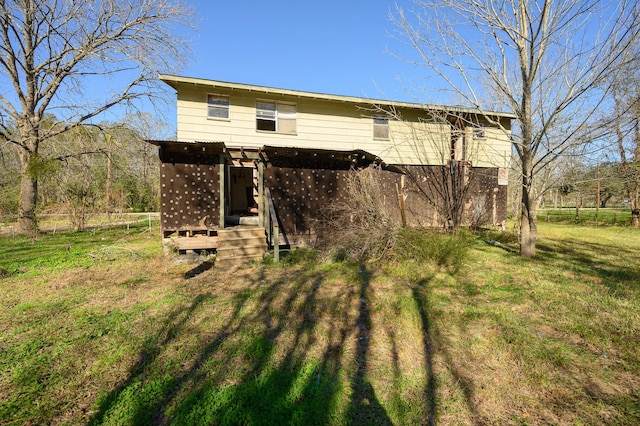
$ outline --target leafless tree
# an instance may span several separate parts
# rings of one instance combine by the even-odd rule
[[[464,224],[478,225],[487,219],[484,200],[479,197],[472,197],[471,188],[478,176],[477,161],[479,154],[487,159],[496,155],[503,159],[499,152],[479,153],[481,149],[479,141],[486,139],[486,130],[482,125],[482,118],[468,112],[454,112],[435,109],[425,111],[419,119],[406,119],[398,109],[385,109],[381,107],[377,111],[378,115],[383,114],[391,120],[392,125],[396,130],[390,151],[397,149],[398,153],[389,152],[384,154],[404,157],[412,165],[403,168],[409,184],[403,190],[413,194],[426,203],[434,212],[430,226],[441,226],[455,231]],[[505,165],[491,164],[496,167],[505,167]]]
[[[21,182],[19,212],[19,229],[28,232],[37,232],[36,209],[38,190],[37,176],[30,172],[42,159],[39,154],[42,145],[73,128],[93,122],[106,112],[120,106],[135,107],[138,101],[157,98],[159,87],[157,80],[158,71],[171,71],[184,62],[187,43],[179,29],[192,23],[191,9],[179,0],[8,0],[0,2],[0,105],[0,137],[19,148]],[[47,113],[58,118],[48,125],[43,119]]]
[[[632,221],[632,226],[640,229],[640,76],[637,70],[637,62],[630,67],[621,67],[613,79],[612,99],[614,104],[612,116],[606,120],[612,124],[615,137],[614,152],[616,152],[620,166],[618,167],[619,175],[625,195],[628,200],[631,211]]]
[[[410,13],[398,7],[393,15],[401,36],[419,56],[416,62],[427,66],[439,83],[455,93],[456,97],[481,110],[509,109],[517,116],[512,140],[521,166],[521,195],[520,254],[535,257],[537,233],[537,211],[540,194],[536,192],[536,175],[575,144],[588,141],[590,137],[583,132],[610,91],[605,78],[613,69],[639,32],[637,2],[629,0],[614,2],[602,0],[414,0],[416,7]]]

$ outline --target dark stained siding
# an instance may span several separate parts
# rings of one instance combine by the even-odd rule
[[[162,228],[165,235],[172,232],[215,228],[219,219],[219,152],[208,152],[209,147],[180,145],[176,146],[161,146],[161,214]],[[306,165],[294,167],[276,167],[270,164],[265,169],[265,186],[270,189],[282,230],[290,236],[313,232],[315,220],[323,216],[323,212],[333,203],[345,201],[346,193],[346,178],[354,170],[338,170],[330,168],[310,168]],[[474,215],[481,220],[477,224],[486,225],[500,223],[506,220],[507,208],[507,186],[498,186],[498,168],[473,168],[465,223],[470,224]],[[438,216],[432,206],[413,188],[409,179],[398,173],[375,169],[389,211],[400,220],[400,211],[396,187],[400,188],[406,196],[405,209],[409,225],[441,227],[444,218]],[[419,171],[432,166],[404,166]]]
[[[483,213],[484,220],[480,220],[480,225],[488,225],[501,223],[506,221],[507,217],[507,185],[498,185],[498,168],[474,168],[474,172],[469,193],[470,195],[471,206],[468,213],[471,219],[473,215]]]
[[[265,186],[270,189],[280,224],[285,233],[289,235],[298,235],[314,231],[314,220],[321,217],[324,210],[332,203],[345,201],[346,176],[354,170],[339,170],[277,167],[270,166],[265,169]],[[488,225],[501,222],[506,220],[506,206],[507,186],[498,186],[498,170],[493,168],[475,168],[472,174],[465,223],[470,224],[474,213],[481,216],[479,225]],[[411,184],[408,178],[405,178],[403,193],[407,195],[405,208],[409,225],[417,225],[438,227],[443,226],[443,218],[437,216],[435,208],[426,202],[424,198]],[[400,210],[396,186],[402,190],[402,174],[376,169],[376,176],[385,195],[385,202],[389,211],[400,220]],[[427,167],[442,167],[440,166],[407,166],[419,171]]]
[[[346,170],[316,169],[308,169],[268,166],[265,171],[265,185],[270,191],[281,227],[289,235],[303,234],[312,231],[313,225],[313,219],[320,217],[323,211],[332,203],[344,200],[345,192],[345,178],[350,171]]]
[[[218,223],[219,213],[219,175],[218,154],[209,154],[194,146],[187,149],[171,147],[161,147],[160,155],[162,162],[160,171],[161,197],[161,221],[162,229],[165,234],[170,232],[202,229],[206,227],[210,228]]]
[[[470,173],[470,179],[467,199],[465,205],[464,224],[491,225],[506,221],[507,215],[507,186],[498,185],[498,168],[483,168],[475,167]],[[433,206],[429,205],[420,193],[410,181],[406,178],[406,192],[408,196],[406,203],[406,207],[409,223],[419,224],[436,227],[443,226],[446,218],[438,217]],[[441,176],[440,171],[427,171],[427,169],[438,169],[443,166],[402,166],[411,171],[419,180],[422,173],[427,182],[435,176]],[[425,184],[424,188],[429,191],[429,185]]]

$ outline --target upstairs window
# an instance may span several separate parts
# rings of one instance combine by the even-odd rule
[[[473,130],[473,139],[475,140],[482,139],[486,139],[486,131],[484,127],[474,127]]]
[[[374,117],[373,122],[373,133],[374,139],[378,139],[389,140],[389,122],[388,118],[380,117]]]
[[[278,132],[287,133],[296,133],[296,126],[297,110],[296,105],[286,104],[277,104],[277,117],[278,115],[277,130]]]
[[[257,130],[276,131],[276,103],[256,102],[256,120]]]
[[[297,110],[296,105],[271,102],[256,102],[256,130],[295,134],[296,132],[296,126]]]
[[[207,118],[225,119],[229,119],[229,100],[228,96],[215,95],[209,94],[207,97]]]

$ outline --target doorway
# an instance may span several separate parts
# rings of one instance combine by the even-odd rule
[[[229,209],[231,215],[245,216],[258,214],[257,195],[256,181],[257,181],[256,169],[252,163],[250,165],[232,166],[229,167]]]

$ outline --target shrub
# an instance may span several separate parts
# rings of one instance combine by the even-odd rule
[[[319,231],[318,248],[328,253],[328,258],[336,260],[343,260],[364,261],[383,257],[394,247],[396,234],[401,225],[397,216],[390,208],[385,198],[385,193],[381,187],[381,180],[377,177],[381,170],[376,167],[370,167],[362,170],[353,170],[346,180],[346,196],[342,201],[333,203],[322,212],[316,226]]]
[[[458,272],[463,265],[472,241],[465,233],[451,234],[447,234],[433,230],[422,229],[418,228],[403,228],[398,231],[393,252],[393,257],[398,260],[402,261],[431,262],[439,266],[444,267],[451,272]]]

